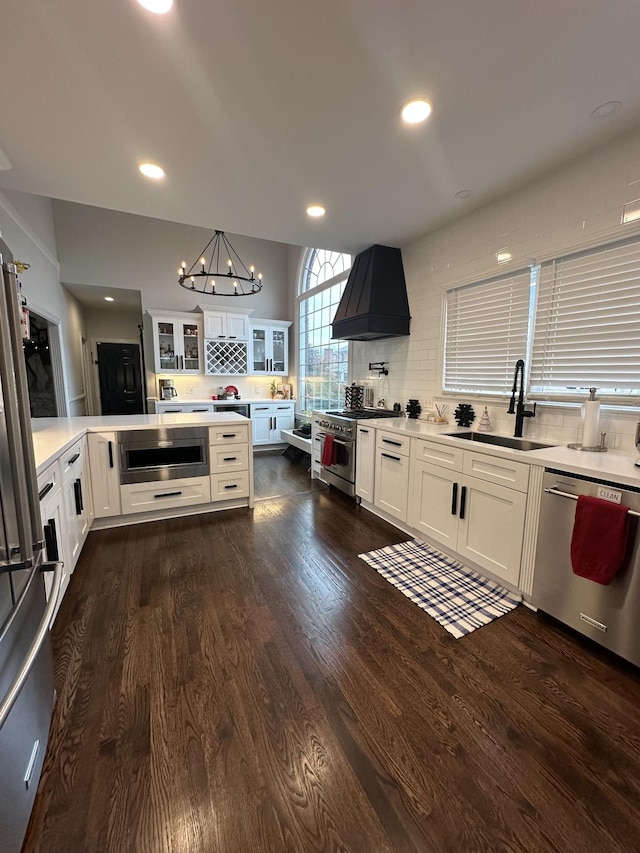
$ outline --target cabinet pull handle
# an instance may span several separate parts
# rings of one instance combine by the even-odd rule
[[[80,457],[80,453],[78,452],[72,457],[68,460],[68,464],[70,465],[75,463],[78,459]]]
[[[266,406],[260,406],[256,407],[252,407],[256,410],[254,411],[264,411],[268,410],[268,407]]]
[[[176,354],[174,357],[174,369],[179,369],[179,358]]]
[[[114,467],[113,452],[113,443],[112,441],[108,441],[108,449],[109,463],[109,467],[112,468]]]
[[[54,486],[54,482],[49,482],[40,490],[39,495],[39,500],[42,501],[47,494],[52,490]]]
[[[234,335],[229,335],[229,339],[235,339],[238,337]]]
[[[451,510],[451,514],[455,516],[457,513],[458,486],[458,483],[452,483],[452,495]]]
[[[76,515],[81,515],[82,511],[82,501],[80,480],[76,479],[73,484],[75,500]]]
[[[225,462],[236,461],[237,459],[237,457],[233,456],[235,457],[223,457],[223,461]]]
[[[278,406],[277,409],[280,410],[288,410],[289,408],[289,406],[284,406]]]
[[[367,429],[359,429],[359,432],[363,434],[368,434],[369,432],[369,430]]]
[[[381,455],[383,457],[394,461],[399,462],[401,461],[400,457],[397,457],[383,452]]]
[[[462,486],[461,492],[460,509],[460,514],[459,516],[462,521],[465,517],[466,500],[467,488],[466,486]]]
[[[59,558],[58,546],[56,530],[55,519],[49,519],[47,523],[44,527],[45,543],[46,544],[47,558],[50,561],[57,562]]]
[[[154,494],[154,499],[156,499],[176,496],[180,496],[182,495],[182,491],[173,491],[175,492],[171,492]]]
[[[224,489],[234,489],[238,487],[238,484],[230,484],[224,486]]]
[[[193,410],[192,408],[192,413],[205,413],[209,411],[207,408],[202,408],[198,409],[194,408]]]
[[[383,443],[398,447],[402,447],[402,442],[390,440],[385,438],[382,438],[382,443]]]
[[[230,434],[222,434],[222,437],[226,439],[227,438],[232,438],[236,437],[236,434],[234,433]]]

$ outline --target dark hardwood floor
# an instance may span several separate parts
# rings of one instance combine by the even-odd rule
[[[349,851],[353,853],[470,853],[474,851],[630,852],[640,848],[640,679],[637,671],[522,607],[458,641],[356,557],[358,553],[407,538],[337,492],[311,486],[285,457],[257,459],[257,475],[283,497],[258,501],[254,511],[241,509],[90,534],[53,631],[58,699],[47,758],[25,847],[26,853],[125,853],[253,853],[257,851]]]

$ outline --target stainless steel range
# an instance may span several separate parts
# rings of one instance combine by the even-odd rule
[[[359,420],[400,417],[402,412],[379,408],[360,408],[325,412],[314,418],[316,428],[314,439],[320,446],[321,469],[323,480],[351,496],[355,496],[356,446],[356,425]]]

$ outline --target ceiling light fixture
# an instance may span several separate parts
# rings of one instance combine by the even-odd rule
[[[184,261],[178,271],[178,284],[185,289],[213,296],[237,296],[254,295],[262,290],[262,274],[255,275],[253,266],[247,268],[222,231],[217,230],[188,271]],[[227,257],[226,266],[220,268],[221,252],[222,247],[226,250]],[[210,260],[207,266],[206,254],[211,246]],[[244,274],[238,273],[239,268]]]
[[[405,104],[402,109],[401,114],[404,121],[409,124],[417,124],[426,120],[429,116],[432,110],[431,104],[427,101],[423,99],[416,99]]]
[[[459,200],[465,200],[469,198],[472,194],[472,190],[468,189],[464,189],[455,193],[455,198]]]
[[[138,0],[139,4],[149,11],[156,14],[165,14],[172,8],[173,0]]]
[[[306,211],[309,216],[313,218],[317,218],[321,217],[325,215],[326,211],[324,207],[320,205],[311,205],[307,207]]]
[[[139,165],[139,171],[145,176],[152,179],[157,180],[161,179],[165,177],[164,169],[156,164],[147,162]]]
[[[503,248],[496,253],[496,258],[498,263],[505,263],[511,260],[512,256],[507,248]]]
[[[596,119],[603,118],[607,118],[613,114],[622,106],[622,102],[617,100],[613,100],[601,104],[594,109],[591,113],[591,117]]]
[[[114,298],[110,296],[106,296],[105,295],[104,300],[108,302],[113,302],[114,300]]]

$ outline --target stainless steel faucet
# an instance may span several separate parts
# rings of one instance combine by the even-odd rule
[[[527,410],[524,400],[524,360],[520,359],[516,363],[515,367],[513,387],[509,407],[507,411],[508,414],[515,414],[515,424],[514,437],[522,437],[523,433],[523,424],[525,418],[535,418],[536,404],[534,402],[532,410]],[[516,402],[516,393],[518,385],[518,374],[520,374],[520,384],[517,403]]]

